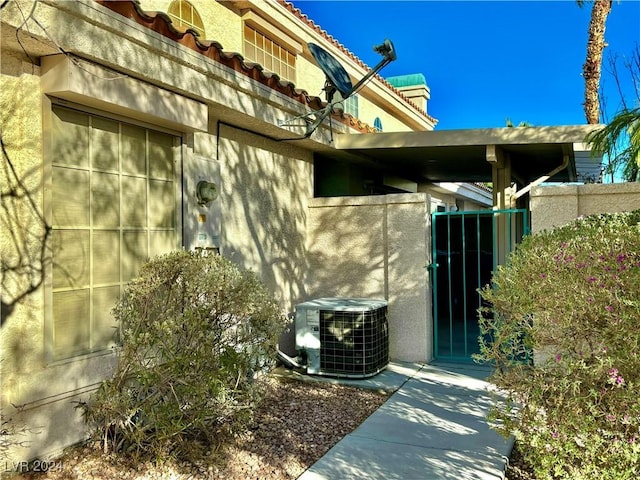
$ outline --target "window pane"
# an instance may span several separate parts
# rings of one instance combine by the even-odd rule
[[[53,164],[75,165],[82,167],[88,167],[89,161],[89,150],[88,146],[89,132],[88,127],[89,123],[89,119],[88,115],[75,111],[57,107],[53,107],[52,133],[53,145]]]
[[[174,187],[173,182],[150,180],[149,185],[149,228],[156,228],[160,227],[171,228],[175,223],[175,210]]]
[[[170,179],[174,179],[174,137],[170,135],[164,134],[159,132],[149,131],[149,175],[154,178]]]
[[[172,1],[167,10],[167,13],[180,17],[181,3],[182,2],[176,1]]]
[[[142,227],[146,226],[146,205],[147,201],[146,196],[146,181],[144,178],[132,177],[122,177],[122,225],[128,227]]]
[[[273,41],[251,27],[245,23],[244,28],[244,35],[245,41],[244,46],[245,56],[248,60],[262,65],[267,70],[277,74],[283,79],[293,81],[295,78],[295,55],[290,52],[284,47]],[[255,46],[252,44],[255,37]]]
[[[123,281],[129,281],[137,276],[139,269],[148,259],[147,244],[147,233],[146,232],[125,232],[123,235],[123,248],[122,257]]]
[[[150,250],[149,254],[150,258],[173,251],[177,248],[175,232],[173,231],[159,231],[157,232],[150,232]]]
[[[117,171],[118,167],[118,145],[119,127],[117,122],[98,117],[92,118],[91,139],[91,146],[92,168],[100,170]]]
[[[91,208],[93,227],[117,227],[120,223],[119,182],[119,176],[116,174],[96,173],[94,172],[92,176],[91,197]]]
[[[149,249],[155,255],[176,249],[178,245],[176,226],[176,160],[179,154],[178,137],[104,118],[89,115],[54,106],[54,125],[52,140],[55,145],[51,179],[51,203],[54,226],[52,233],[52,279],[51,344],[55,358],[63,358],[108,347],[112,343],[116,330],[110,313],[125,283],[137,275],[140,267],[149,257]]]
[[[54,315],[53,336],[53,341],[54,353],[58,356],[62,353],[68,356],[86,350],[90,347],[89,340],[89,330],[90,326],[89,317],[89,289],[81,290],[66,292],[58,292],[53,294]]]
[[[120,286],[95,288],[93,292],[93,311],[92,334],[92,347],[104,348],[114,344],[117,340],[117,335],[118,331],[116,322],[111,311],[118,301],[120,293]]]
[[[120,280],[120,263],[118,260],[120,257],[120,240],[119,231],[95,231],[93,237],[93,285],[118,283]]]
[[[246,59],[250,61],[255,62],[256,55],[256,51],[255,46],[251,45],[247,43],[245,46],[245,55]]]
[[[143,128],[130,125],[122,124],[121,148],[122,162],[122,168],[123,172],[141,175],[146,175],[146,132]]]
[[[175,0],[169,5],[167,12],[172,18],[173,24],[176,26],[180,26],[185,28],[191,28],[197,31],[201,36],[205,36],[203,22],[198,12],[190,3],[185,0]]]
[[[53,217],[54,226],[89,226],[89,173],[88,171],[59,167],[53,167],[52,172],[52,195]]]
[[[90,251],[89,230],[52,230],[53,259],[53,288],[62,288],[66,287],[81,288],[89,285]]]

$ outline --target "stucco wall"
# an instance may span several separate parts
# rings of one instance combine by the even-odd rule
[[[284,308],[289,311],[306,296],[304,278],[307,267],[305,240],[308,202],[313,195],[313,162],[311,153],[298,147],[276,142],[229,127],[223,127],[221,131],[219,161],[221,166],[222,190],[220,195],[222,232],[221,251],[224,255],[243,266],[259,273],[269,289],[275,293]]]
[[[304,44],[308,42],[318,43],[330,51],[346,69],[354,84],[368,72],[369,68],[365,68],[348,55],[323,43],[323,36],[309,29],[275,1],[263,0],[255,0],[250,3],[218,2],[207,0],[191,0],[191,4],[196,8],[203,22],[207,39],[220,43],[226,52],[244,53],[243,30],[244,21],[242,15],[251,10],[273,27],[272,39],[278,41],[279,32],[303,46],[303,52],[297,52],[295,78],[291,79],[297,88],[305,91],[326,101],[324,89],[326,77]],[[432,129],[430,121],[415,112],[413,107],[401,100],[385,86],[371,87],[378,81],[374,80],[359,91],[359,119],[372,127],[377,116],[381,119],[384,132]],[[140,7],[144,10],[166,12],[172,0],[140,0]],[[298,6],[304,11],[304,3]],[[326,8],[337,8],[328,4]],[[371,38],[375,42],[381,39]]]
[[[408,131],[412,130],[410,128],[392,114],[386,111],[381,109],[370,100],[360,95],[359,97],[358,114],[359,119],[373,127],[375,118],[380,118],[384,132]]]
[[[283,116],[265,105],[260,89],[252,90],[251,98],[239,88],[250,80],[243,77],[235,78],[235,86],[198,77],[202,71],[173,66],[161,69],[149,68],[149,76],[173,71],[163,91],[144,81],[124,76],[111,79],[113,73],[96,70],[87,61],[68,78],[54,72],[63,82],[44,81],[40,67],[27,62],[19,50],[9,50],[3,43],[0,97],[3,141],[11,162],[2,162],[0,183],[2,190],[0,252],[3,261],[1,351],[1,401],[4,416],[12,418],[18,428],[27,427],[24,446],[8,452],[10,460],[21,461],[58,455],[66,447],[86,437],[86,427],[75,402],[86,401],[102,379],[109,377],[116,358],[110,351],[51,362],[47,353],[47,295],[51,296],[51,262],[42,219],[47,218],[46,179],[48,153],[46,117],[51,107],[44,93],[64,82],[62,90],[74,92],[73,100],[81,110],[86,105],[154,125],[163,125],[155,114],[136,109],[138,104],[155,105],[163,94],[176,109],[171,128],[182,129],[175,121],[188,110],[183,97],[174,92],[190,89],[199,100],[231,102],[237,112],[232,120],[241,126],[245,114],[268,115]],[[312,152],[227,127],[220,127],[222,142],[217,141],[218,125],[215,116],[216,107],[197,108],[204,121],[194,127],[184,127],[182,158],[185,174],[193,171],[192,164],[198,155],[220,167],[222,191],[215,212],[223,229],[220,241],[222,250],[243,266],[257,271],[282,302],[283,308],[289,310],[293,303],[305,298],[302,285],[305,268],[304,237],[308,197],[312,195]],[[64,24],[66,17],[56,22],[59,12],[38,11],[40,20],[48,25]],[[148,47],[144,54],[150,66],[160,62],[169,66],[168,59]],[[119,42],[121,52],[129,52],[126,41],[114,36],[109,39],[113,44]],[[184,191],[185,202],[192,202],[192,192]],[[14,272],[5,271],[5,265],[18,265]],[[109,81],[107,90],[99,87],[102,81]],[[127,66],[134,68],[144,63],[134,61]],[[85,46],[90,49],[100,42],[90,42]],[[126,30],[135,36],[136,30]],[[19,413],[12,405],[20,406]]]
[[[190,3],[195,7],[203,22],[205,30],[205,40],[214,40],[221,44],[226,51],[235,52],[242,52],[242,24],[238,15],[221,3],[215,1],[205,0],[190,0]],[[172,0],[140,0],[140,7],[146,11],[156,11],[167,12]]]
[[[0,107],[2,138],[8,159],[3,158],[0,179],[3,194],[0,211],[2,222],[2,233],[0,237],[0,256],[2,260],[2,327],[0,331],[2,352],[15,351],[21,353],[20,357],[2,355],[2,384],[3,404],[7,399],[3,396],[9,386],[16,385],[14,379],[8,373],[14,371],[30,373],[37,369],[43,341],[41,320],[38,314],[43,309],[43,296],[44,268],[48,255],[43,243],[46,237],[41,185],[42,180],[41,159],[42,146],[41,123],[41,100],[39,94],[39,68],[11,55],[3,55],[1,65],[2,71],[0,79]],[[29,231],[23,229],[24,225],[30,225]]]
[[[307,279],[308,299],[323,297],[357,297],[386,298],[389,305],[390,357],[397,360],[423,362],[432,360],[432,340],[431,297],[428,274],[425,266],[429,264],[430,250],[428,232],[430,232],[429,195],[418,193],[365,197],[317,198],[310,201],[307,246],[309,250],[309,266]]]
[[[640,208],[640,183],[621,183],[619,184],[599,184],[548,186],[535,187],[531,191],[530,207],[531,211],[532,231],[536,232],[567,224],[578,217],[594,214],[635,210]]]
[[[60,3],[39,3],[33,15],[55,39],[59,50],[40,29],[34,29],[26,46],[3,42],[0,84],[2,136],[11,162],[3,162],[0,170],[2,190],[0,252],[4,265],[18,265],[14,272],[3,272],[0,347],[3,356],[1,400],[4,413],[29,429],[26,446],[9,453],[15,462],[54,455],[87,434],[75,402],[87,400],[100,381],[109,375],[117,357],[108,351],[53,362],[47,357],[48,301],[51,297],[51,261],[43,222],[51,205],[48,176],[50,159],[46,121],[51,109],[49,96],[71,101],[81,110],[86,108],[155,126],[169,128],[184,135],[181,149],[184,175],[193,173],[196,156],[219,169],[221,192],[214,215],[218,215],[220,251],[245,267],[255,270],[279,298],[285,310],[316,295],[334,294],[336,283],[327,272],[342,275],[343,238],[332,237],[331,215],[322,218],[328,231],[316,222],[317,243],[306,231],[315,208],[308,208],[313,194],[313,161],[311,151],[241,130],[265,131],[299,104],[180,45],[173,44],[142,26],[129,24],[117,14],[89,0]],[[401,359],[429,360],[431,356],[427,314],[430,310],[426,275],[428,195],[365,200],[361,211],[344,212],[345,228],[352,228],[357,261],[344,272],[343,295],[386,296],[392,306],[392,356]],[[43,77],[52,72],[44,58],[60,54],[60,49],[77,52],[82,58],[100,59],[101,68],[87,60],[67,60],[70,75],[54,74],[54,83]],[[3,25],[9,39],[17,37],[8,30],[25,24],[19,4],[11,1],[3,11]],[[334,242],[335,246],[323,265],[321,242]],[[363,216],[364,236],[351,220],[350,213]],[[185,237],[192,236],[192,223],[185,221]],[[185,182],[184,202],[194,200]],[[322,269],[312,267],[309,247]],[[28,61],[23,49],[28,47],[36,65]],[[372,245],[370,227],[376,225],[376,240]],[[226,125],[220,125],[217,117],[224,114]],[[315,290],[309,290],[309,271]],[[22,406],[19,414],[10,405]]]
[[[110,353],[54,362],[48,358],[48,321],[46,315],[46,297],[51,285],[51,243],[46,232],[51,220],[47,210],[46,192],[41,186],[48,181],[42,153],[48,148],[47,137],[43,132],[43,114],[50,106],[42,93],[40,68],[5,50],[2,55],[2,72],[0,77],[2,137],[8,159],[3,158],[0,179],[3,195],[0,211],[3,233],[0,237],[0,256],[2,260],[2,326],[0,330],[0,350],[2,357],[0,378],[2,383],[0,401],[5,419],[11,419],[13,428],[26,429],[19,439],[23,444],[8,451],[9,458],[19,461],[59,454],[65,447],[84,438],[86,426],[75,403],[86,400],[99,381],[109,375],[115,359]]]

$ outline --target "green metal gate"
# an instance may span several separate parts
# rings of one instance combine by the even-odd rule
[[[470,362],[472,354],[480,352],[478,338],[480,334],[477,311],[481,304],[481,298],[478,289],[490,282],[492,271],[505,260],[506,256],[529,231],[528,212],[523,209],[506,210],[465,211],[459,212],[438,212],[432,214],[432,278],[434,333],[434,354],[436,359],[457,362]]]

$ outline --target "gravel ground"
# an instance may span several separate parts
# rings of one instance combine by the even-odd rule
[[[517,441],[510,457],[508,468],[506,473],[505,480],[536,480],[536,478],[531,467],[524,461],[520,453]]]
[[[189,480],[291,480],[295,479],[327,452],[333,445],[359,425],[388,398],[388,394],[332,384],[269,378],[267,388],[267,395],[257,410],[254,421],[248,431],[214,452],[210,452],[194,464],[173,464],[154,465],[150,463],[133,465],[124,457],[113,455],[102,455],[100,449],[85,446],[70,449],[63,457],[53,461],[49,473],[7,474],[9,480]],[[522,460],[516,449],[512,455],[505,480],[536,480]]]
[[[7,475],[12,480],[25,479],[78,480],[190,480],[211,479],[240,480],[284,480],[295,479],[327,452],[331,447],[360,424],[388,398],[388,394],[331,384],[277,379],[269,379],[266,397],[257,410],[253,424],[247,432],[193,464],[165,464],[157,466],[152,464],[131,465],[126,458],[110,455],[102,455],[100,450],[89,446],[74,448],[52,463],[50,472],[35,474]]]

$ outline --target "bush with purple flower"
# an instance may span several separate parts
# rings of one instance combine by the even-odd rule
[[[569,225],[529,236],[494,274],[491,284],[480,292],[488,307],[480,309],[481,351],[478,360],[492,363],[496,368],[492,379],[508,396],[496,401],[491,415],[503,433],[515,435],[527,460],[534,468],[539,479],[606,479],[615,480],[640,478],[640,306],[640,210],[628,213],[608,214],[581,218]]]

